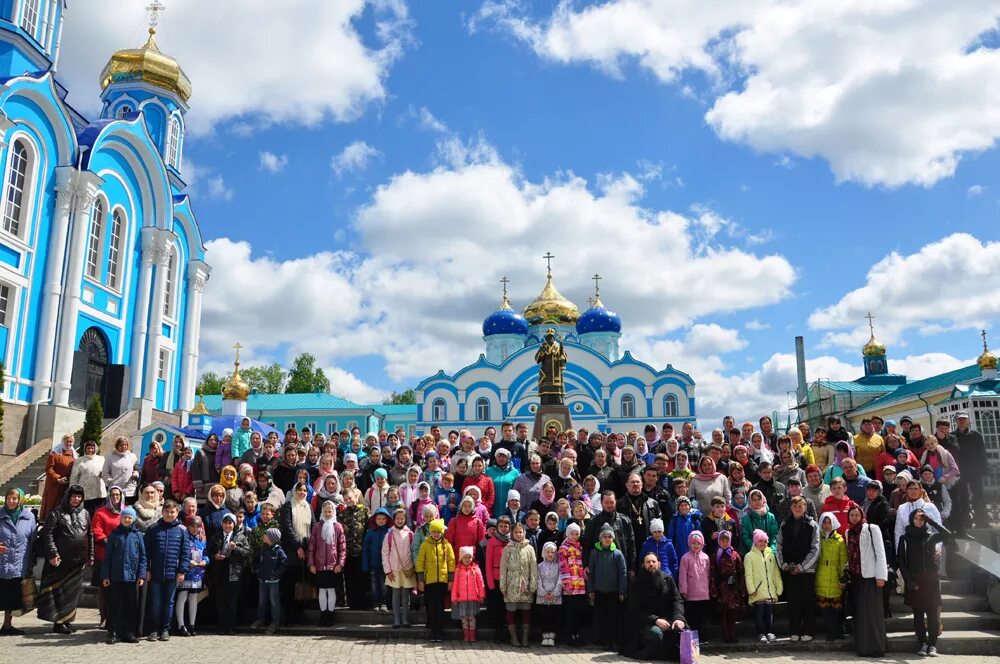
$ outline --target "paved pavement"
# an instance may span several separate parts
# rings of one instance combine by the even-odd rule
[[[105,632],[96,630],[96,609],[80,609],[77,622],[80,629],[76,634],[63,636],[51,633],[49,624],[40,622],[32,616],[14,620],[16,625],[28,633],[21,637],[0,637],[0,664],[107,664],[111,662],[154,661],[184,664],[234,662],[261,664],[382,664],[386,662],[424,664],[481,664],[490,660],[512,659],[560,664],[603,663],[628,661],[614,654],[591,649],[581,651],[535,646],[525,649],[481,643],[469,644],[455,642],[438,645],[419,643],[412,640],[382,639],[374,642],[311,636],[286,636],[242,635],[229,637],[207,634],[192,638],[174,638],[165,643],[120,644],[111,646],[104,644]],[[804,653],[800,657],[785,652],[766,657],[768,664],[832,664],[845,661],[863,662],[845,653]],[[749,652],[744,656],[703,656],[700,664],[757,664],[764,658]],[[989,658],[965,656],[939,657],[941,664],[983,664]],[[892,655],[879,662],[929,662],[914,655]]]

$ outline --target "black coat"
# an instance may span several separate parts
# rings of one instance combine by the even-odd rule
[[[955,459],[958,464],[963,476],[981,479],[988,471],[988,461],[986,453],[984,439],[981,433],[968,428],[965,432],[957,431],[953,434],[957,442],[958,453]]]
[[[209,564],[208,570],[216,582],[239,582],[244,567],[248,565],[250,560],[250,547],[249,542],[245,534],[235,531],[231,534],[231,541],[236,543],[236,548],[222,547],[224,533],[220,532],[210,538],[206,551]],[[220,552],[226,556],[225,560],[216,560],[215,555]]]
[[[644,569],[639,569],[629,588],[627,621],[625,628],[623,654],[635,653],[639,651],[643,636],[648,629],[654,625],[657,619],[664,619],[671,623],[676,620],[685,620],[683,600],[673,578],[659,569],[651,574]]]
[[[604,524],[609,524],[613,529],[615,542],[624,555],[627,565],[631,568],[635,558],[632,525],[630,519],[626,516],[617,512],[609,513],[602,510],[590,519],[582,536],[583,562],[586,567],[589,563],[589,559],[595,544],[598,540],[600,531]]]
[[[75,509],[69,506],[70,493],[66,493],[61,504],[49,513],[44,523],[38,540],[39,552],[47,560],[59,556],[63,564],[76,565],[84,564],[93,559],[94,553],[93,540],[90,534],[90,517],[82,503]]]

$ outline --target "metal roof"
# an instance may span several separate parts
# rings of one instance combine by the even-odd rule
[[[968,382],[981,376],[981,372],[976,363],[968,366],[905,384],[892,391],[865,404],[857,410],[868,410],[878,408],[895,402],[914,397],[918,394],[926,392],[931,392],[951,386],[955,384]]]
[[[334,395],[322,393],[302,393],[298,394],[252,394],[248,396],[247,407],[248,411],[256,411],[260,410],[271,411],[320,410],[367,410],[374,407],[362,405]],[[206,407],[211,411],[219,411],[222,407],[222,395],[211,395],[203,397]]]

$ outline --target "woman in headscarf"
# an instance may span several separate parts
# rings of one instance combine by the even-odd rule
[[[106,543],[108,538],[120,522],[121,511],[124,507],[123,494],[121,488],[117,486],[111,486],[105,504],[96,510],[91,521],[91,531],[94,544],[94,561],[91,585],[97,589],[97,604],[99,612],[99,629],[103,628],[108,614],[107,608],[108,590],[104,588],[102,582],[103,562],[105,557]],[[107,625],[108,632],[114,632],[114,625]]]
[[[56,446],[48,455],[45,468],[45,480],[41,506],[39,512],[40,518],[44,520],[51,511],[61,504],[67,488],[70,484],[70,479],[73,465],[77,455],[74,448],[75,438],[71,433],[62,437],[61,444]]]
[[[284,502],[286,493],[292,490],[295,483],[296,471],[296,467],[298,463],[298,458],[295,446],[287,446],[283,451],[281,455],[280,460],[273,470],[273,483],[282,491],[282,502]]]
[[[259,503],[270,502],[277,510],[285,501],[285,494],[280,488],[274,485],[270,471],[258,470],[256,476],[256,492]]]
[[[754,544],[753,535],[755,530],[763,531],[768,537],[769,548],[775,553],[778,531],[778,526],[776,518],[770,511],[764,494],[758,489],[752,489],[749,494],[749,507],[741,520],[741,538],[744,554],[750,551]]]
[[[337,602],[337,588],[342,586],[341,574],[346,562],[347,547],[344,529],[336,518],[337,506],[332,500],[326,500],[321,504],[319,517],[313,526],[308,544],[308,561],[310,572],[314,575],[314,584],[317,589],[320,612],[319,627],[331,626],[333,622],[333,615]]]
[[[305,580],[305,566],[307,558],[308,544],[313,519],[308,497],[310,487],[308,480],[297,482],[293,487],[291,496],[281,508],[279,515],[282,537],[282,546],[288,559],[288,565],[281,579],[282,606],[288,609],[287,622],[291,624],[299,619],[302,609],[301,602],[294,600],[294,587],[297,582]]]
[[[353,495],[355,504],[363,503],[363,495],[360,489],[356,486],[355,477],[355,472],[346,469],[340,476],[341,489],[340,492],[344,499],[345,505],[347,494]]]
[[[187,446],[185,439],[183,435],[178,434],[173,437],[170,450],[161,459],[161,466],[160,471],[162,479],[167,487],[172,487],[172,475],[174,466],[184,460]]]
[[[730,474],[732,474],[732,469],[734,465],[740,465],[743,470],[745,479],[752,484],[758,482],[757,471],[757,465],[751,457],[749,448],[742,444],[734,447],[732,452],[733,460],[737,463],[730,463]]]
[[[673,479],[681,478],[688,482],[695,474],[689,463],[689,456],[686,451],[681,450],[676,454],[674,468],[667,475]]]
[[[773,467],[775,480],[783,484],[787,487],[789,478],[798,478],[801,487],[806,485],[806,474],[797,461],[794,454],[790,448],[784,448],[778,454],[778,461]]]
[[[528,510],[535,510],[541,515],[546,514],[552,510],[553,504],[557,498],[555,487],[552,481],[549,480],[542,483],[539,498],[531,503]]]
[[[749,492],[753,486],[751,482],[746,478],[745,467],[741,464],[734,461],[729,466],[729,476],[728,478],[731,491],[737,488],[743,489],[745,494]]]
[[[311,503],[314,520],[319,521],[325,502],[332,502],[337,508],[344,503],[338,476],[334,473],[324,477],[324,482],[314,494]]]
[[[332,454],[324,454],[319,457],[315,470],[315,473],[312,485],[315,492],[323,486],[326,476],[337,473],[334,458]]]
[[[883,606],[884,614],[887,619],[892,617],[890,602],[891,591],[895,586],[892,570],[895,568],[895,552],[892,540],[895,522],[894,514],[888,500],[884,495],[883,486],[880,481],[872,480],[866,487],[866,498],[862,505],[867,523],[878,526],[882,534],[888,568],[890,576],[889,582],[883,588]]]
[[[947,532],[940,524],[932,520],[923,508],[915,508],[909,515],[909,521],[899,542],[896,558],[898,568],[905,582],[905,603],[912,608],[914,629],[919,645],[918,654],[936,656],[936,643],[940,628],[941,593],[939,567],[943,548],[942,544]]]
[[[23,610],[22,579],[31,576],[32,566],[34,562],[33,549],[36,536],[36,521],[33,513],[23,505],[24,492],[15,488],[9,488],[5,494],[3,507],[0,511],[0,608],[4,613],[3,625],[0,629],[0,635],[23,635],[24,632],[12,626],[12,612]]]
[[[236,468],[231,465],[225,465],[220,474],[220,484],[225,490],[225,506],[230,512],[235,513],[236,509],[241,506],[244,493],[240,487],[238,481],[238,474]]]
[[[150,445],[147,453],[141,464],[141,470],[139,479],[140,483],[150,483],[163,480],[162,466],[164,462],[164,455],[162,447],[159,442],[153,441]]]
[[[93,560],[93,541],[90,535],[90,518],[83,506],[84,492],[81,486],[70,485],[61,503],[47,515],[39,536],[39,551],[46,561],[42,573],[37,603],[37,615],[40,620],[53,623],[53,632],[60,634],[69,634],[77,631],[73,624],[82,588],[85,567]]]
[[[881,605],[883,589],[888,578],[888,572],[883,537],[879,527],[866,522],[864,510],[854,503],[848,510],[848,526],[845,538],[847,547],[848,568],[851,574],[850,596],[854,621],[853,631],[857,656],[866,657],[882,657],[886,654],[887,644],[884,610]]]
[[[754,432],[751,436],[750,440],[751,450],[751,456],[758,465],[763,462],[773,463],[774,454],[770,449],[761,432]]]
[[[711,503],[711,499],[716,496],[721,496],[728,502],[731,498],[731,491],[728,479],[721,473],[717,471],[714,460],[710,456],[706,455],[700,458],[698,464],[698,473],[694,475],[689,484],[689,492],[696,502],[706,510]]]
[[[119,436],[115,441],[114,449],[106,459],[102,473],[102,477],[106,486],[120,486],[127,503],[133,502],[138,488],[139,470],[139,462],[137,456],[131,451],[129,438],[125,436]]]
[[[101,475],[105,461],[104,457],[98,454],[98,447],[96,441],[86,441],[83,446],[83,455],[77,458],[72,467],[69,480],[70,484],[80,485],[84,489],[85,495],[84,503],[85,507],[91,515],[103,504],[106,497],[106,488]]]
[[[518,492],[521,497],[522,505],[530,505],[539,498],[544,483],[550,480],[548,476],[542,472],[542,461],[540,456],[536,454],[532,454],[529,458],[528,467],[514,482],[513,489]]]
[[[159,500],[159,492],[151,485],[148,484],[143,486],[140,491],[139,498],[133,506],[136,512],[136,517],[133,525],[143,534],[146,530],[160,519],[162,506]]]
[[[207,539],[211,540],[214,535],[221,531],[221,523],[224,516],[232,512],[225,505],[226,490],[222,485],[216,484],[209,489],[208,500],[198,513],[202,519]]]

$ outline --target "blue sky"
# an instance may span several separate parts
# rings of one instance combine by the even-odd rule
[[[334,391],[364,401],[414,384],[438,368],[453,372],[481,353],[478,325],[499,301],[499,275],[509,274],[515,306],[525,306],[544,285],[544,252],[553,251],[556,283],[565,295],[585,306],[594,272],[602,273],[602,301],[623,315],[626,348],[653,365],[671,364],[695,376],[706,421],[729,411],[743,417],[786,407],[786,390],[794,389],[793,336],[806,335],[810,377],[852,378],[861,372],[858,351],[868,336],[863,312],[875,310],[878,337],[890,345],[890,369],[918,377],[953,368],[979,355],[978,329],[998,319],[1000,182],[997,5],[961,0],[939,16],[929,0],[900,2],[873,19],[847,4],[837,9],[804,2],[778,22],[776,4],[619,1],[599,3],[460,3],[346,0],[333,8],[292,0],[277,17],[266,3],[173,1],[161,21],[159,46],[179,60],[194,82],[184,164],[214,272],[205,296],[201,369],[224,370],[236,339],[247,345],[251,361],[287,360],[298,351],[314,351],[334,378]],[[141,7],[85,16],[72,2],[67,17],[63,72],[77,107],[93,112],[97,73],[112,50],[140,43],[146,23]]]

